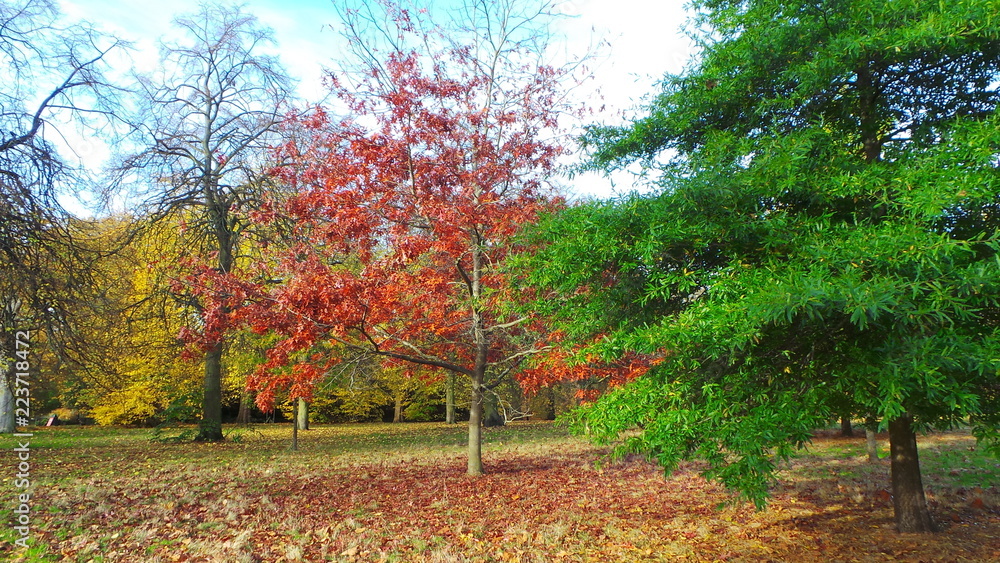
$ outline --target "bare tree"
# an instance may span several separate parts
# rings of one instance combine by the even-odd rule
[[[245,226],[238,211],[253,208],[265,179],[263,174],[269,145],[273,143],[292,90],[289,78],[278,60],[265,52],[273,44],[272,31],[240,8],[221,4],[202,4],[198,12],[177,18],[173,23],[186,33],[183,42],[162,44],[160,73],[140,78],[147,116],[144,149],[124,159],[119,166],[120,178],[148,177],[152,188],[136,194],[145,201],[154,218],[183,216],[193,240],[191,246],[193,257],[220,272],[230,272],[236,267]],[[222,334],[206,335],[203,417],[197,440],[221,440],[222,364],[224,341]],[[203,306],[191,297],[188,303],[201,314]]]
[[[121,90],[105,78],[108,55],[126,46],[119,40],[98,33],[85,24],[61,25],[55,3],[48,0],[23,0],[16,2],[0,1],[0,300],[4,313],[0,318],[0,367],[8,365],[15,330],[42,330],[53,347],[73,336],[65,306],[77,300],[88,289],[86,261],[94,259],[95,254],[77,244],[69,215],[56,198],[61,191],[77,190],[88,183],[85,172],[59,155],[55,143],[81,131],[94,135],[113,133],[123,121],[118,101]],[[0,396],[0,433],[14,430],[14,412],[10,405],[11,383],[4,368]]]

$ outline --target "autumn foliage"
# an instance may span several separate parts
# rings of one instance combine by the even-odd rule
[[[477,321],[485,329],[507,321],[497,310],[506,293],[484,291],[503,287],[502,275],[493,266],[506,258],[516,228],[532,221],[542,206],[553,205],[541,179],[551,170],[560,147],[539,140],[538,129],[555,125],[544,109],[553,93],[540,78],[533,93],[539,98],[511,109],[494,107],[485,100],[486,78],[450,79],[437,67],[426,73],[415,55],[392,57],[386,67],[395,91],[365,99],[335,82],[333,91],[352,110],[346,118],[336,119],[320,108],[301,116],[296,124],[308,137],[282,146],[283,159],[296,163],[277,170],[278,177],[297,194],[285,202],[273,202],[253,216],[259,222],[289,219],[294,223],[293,243],[280,250],[275,276],[285,281],[274,287],[255,286],[253,306],[243,308],[241,317],[257,331],[276,330],[287,338],[273,350],[255,380],[262,402],[272,401],[276,387],[308,383],[319,376],[311,357],[300,363],[295,356],[325,339],[367,348],[389,359],[409,360],[470,373],[480,350],[469,336]],[[506,351],[501,333],[490,335],[487,362],[502,361]],[[286,376],[274,376],[279,367],[300,364]]]
[[[337,111],[316,107],[289,120],[287,142],[278,149],[275,177],[291,196],[271,197],[249,216],[261,225],[287,225],[287,236],[269,245],[268,255],[241,277],[204,269],[195,276],[209,306],[202,333],[206,344],[226,330],[245,326],[259,333],[274,332],[281,337],[250,381],[262,408],[271,408],[279,391],[308,399],[313,385],[348,354],[376,355],[389,365],[419,365],[462,373],[473,380],[472,417],[476,418],[487,379],[511,376],[529,356],[545,349],[528,317],[517,316],[510,305],[519,298],[511,291],[499,266],[516,247],[513,236],[522,226],[533,222],[541,211],[562,205],[547,182],[564,150],[556,135],[561,104],[560,71],[543,66],[520,66],[516,75],[499,78],[497,66],[485,68],[470,48],[451,47],[430,58],[414,52],[395,51],[381,64],[372,66],[361,84],[346,84],[336,75],[329,80]]]
[[[552,349],[536,358],[532,366],[521,371],[517,377],[525,391],[530,394],[536,393],[543,388],[557,382],[575,382],[578,386],[574,397],[580,402],[592,402],[605,390],[622,385],[646,373],[658,360],[656,356],[626,352],[619,358],[610,361],[592,352],[587,351],[588,346],[584,344],[570,345],[564,342],[565,338],[560,330],[549,335],[548,340],[552,345]]]

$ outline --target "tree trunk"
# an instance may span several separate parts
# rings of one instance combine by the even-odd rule
[[[401,423],[403,420],[403,393],[398,391],[395,395],[394,412],[393,423]]]
[[[471,252],[473,269],[470,287],[470,296],[472,300],[472,330],[476,346],[476,352],[472,380],[472,399],[470,407],[469,434],[469,454],[467,474],[471,476],[479,476],[483,474],[482,451],[482,425],[485,381],[489,354],[489,346],[479,301],[482,296],[481,288],[483,261],[482,240],[476,239]]]
[[[293,429],[291,451],[298,451],[298,433],[299,427],[298,420],[293,419],[292,423]]]
[[[297,420],[297,425],[299,430],[309,430],[308,403],[304,399],[300,398],[298,399]]]
[[[529,405],[532,415],[532,420],[542,420],[547,421],[555,419],[555,407],[554,392],[552,387],[543,387],[535,396],[530,399]]]
[[[859,102],[858,113],[861,137],[864,154],[864,158],[867,163],[872,163],[880,160],[882,146],[884,141],[881,130],[882,123],[878,110],[878,101],[879,93],[873,79],[873,63],[869,62],[860,67],[857,71],[856,87],[859,94],[858,98]]]
[[[3,329],[14,325],[19,301],[15,300],[8,300],[0,310],[0,315],[4,315],[0,321],[0,434],[12,434],[16,432],[15,402],[14,385],[16,381],[16,339],[13,331]]]
[[[500,413],[498,398],[494,392],[490,392],[489,395],[484,397],[484,411],[483,426],[488,427],[497,427],[504,426],[506,422],[504,416]]]
[[[445,385],[446,391],[446,424],[455,424],[455,386],[456,376],[453,372],[449,372],[446,377],[446,381]]]
[[[6,375],[10,372],[0,371],[1,380],[0,381],[0,434],[11,434],[16,431],[15,422],[15,415],[14,394],[11,387],[11,378]]]
[[[236,422],[242,425],[246,425],[250,423],[250,396],[248,393],[244,392],[241,396],[240,404]]]
[[[222,344],[218,343],[206,353],[205,362],[204,392],[203,401],[203,413],[196,441],[219,441],[223,440],[221,417],[222,389]]]
[[[869,463],[876,463],[879,461],[878,446],[875,430],[866,426],[866,446]]]
[[[890,421],[889,426],[891,461],[891,478],[895,517],[898,531],[902,533],[915,532],[934,532],[935,528],[927,506],[921,478],[916,437],[912,427],[912,416],[905,415]]]
[[[209,203],[207,210],[209,222],[213,230],[217,247],[217,271],[224,274],[232,271],[234,243],[228,222],[228,208],[217,201],[218,190],[217,179],[218,170],[214,168],[215,156],[209,145],[211,126],[210,113],[206,113],[206,126],[202,143],[204,175],[202,179],[204,200]],[[220,441],[224,439],[221,425],[223,342],[222,336],[206,354],[204,384],[203,415],[196,441]],[[230,312],[223,307],[222,314],[226,315]],[[211,111],[211,101],[205,111]],[[206,85],[209,79],[206,75]]]
[[[851,420],[849,416],[842,416],[841,419],[841,435],[845,437],[853,437],[854,435],[852,424]]]
[[[484,373],[477,373],[472,379],[472,390],[469,423],[468,452],[468,461],[467,474],[471,476],[481,476],[483,472],[481,449],[483,402],[482,386],[484,378]]]

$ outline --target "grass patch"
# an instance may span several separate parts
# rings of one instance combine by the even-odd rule
[[[1000,462],[985,455],[966,431],[935,434],[921,438],[921,454],[931,511],[946,530],[932,536],[900,535],[893,530],[887,463],[867,464],[863,438],[841,438],[823,433],[784,470],[768,510],[758,512],[744,505],[715,508],[730,497],[725,490],[700,478],[690,463],[667,480],[657,467],[637,458],[599,468],[594,462],[602,452],[551,423],[520,423],[484,432],[486,475],[475,480],[465,476],[465,426],[438,424],[377,424],[322,426],[300,433],[300,451],[291,452],[289,425],[256,427],[237,442],[165,444],[149,442],[149,430],[63,427],[37,430],[32,442],[32,548],[28,553],[13,550],[13,530],[0,530],[0,559],[28,561],[542,561],[648,560],[731,561],[984,561],[1000,559],[1000,496]]]

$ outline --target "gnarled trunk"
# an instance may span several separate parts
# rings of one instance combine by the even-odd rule
[[[16,354],[17,350],[15,332],[7,328],[14,326],[17,321],[17,313],[20,307],[20,300],[14,298],[5,300],[0,308],[0,434],[11,434],[16,432],[16,405],[14,388],[16,381]]]
[[[927,506],[920,471],[916,435],[912,428],[912,416],[907,414],[890,421],[889,430],[891,457],[891,480],[896,524],[899,532],[934,532],[935,528]]]

